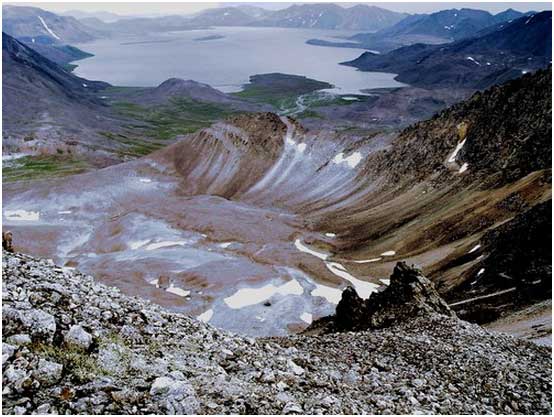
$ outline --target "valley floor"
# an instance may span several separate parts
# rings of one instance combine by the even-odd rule
[[[538,344],[548,346],[552,346],[552,300],[547,300],[526,308],[520,311],[515,312],[484,326],[488,329],[513,335],[516,337],[532,341]]]

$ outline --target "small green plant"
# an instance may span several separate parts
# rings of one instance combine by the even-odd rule
[[[63,365],[65,372],[70,372],[76,383],[83,383],[89,381],[100,375],[108,375],[98,364],[95,359],[82,349],[70,346],[58,346],[42,343],[35,343],[31,346],[31,350],[35,352],[39,355],[47,359]]]

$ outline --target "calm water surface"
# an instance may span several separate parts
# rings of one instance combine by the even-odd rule
[[[78,61],[75,73],[81,77],[106,81],[114,85],[125,86],[155,86],[172,77],[195,80],[206,83],[225,92],[240,91],[243,84],[247,83],[251,75],[264,73],[279,72],[304,76],[333,84],[336,88],[331,91],[344,94],[355,94],[366,88],[394,87],[404,85],[393,80],[394,74],[361,72],[337,63],[357,58],[363,51],[358,49],[334,48],[308,45],[304,42],[311,38],[327,38],[348,35],[353,32],[274,28],[219,27],[207,30],[172,32],[131,38],[105,39],[80,45],[81,49],[93,53],[93,57]],[[220,34],[222,39],[199,41],[193,39]]]

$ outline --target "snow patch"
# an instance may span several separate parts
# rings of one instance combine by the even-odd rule
[[[327,254],[315,251],[304,245],[300,239],[296,239],[294,243],[297,249],[302,252],[310,254],[320,259],[325,260],[330,256]]]
[[[379,286],[375,284],[365,281],[360,280],[349,273],[346,270],[341,264],[334,262],[326,262],[326,267],[334,274],[348,281],[353,285],[357,292],[360,297],[365,299],[369,297],[371,293],[375,292]]]
[[[336,234],[334,233],[325,233],[325,236],[328,237],[332,238],[336,237]]]
[[[381,253],[381,256],[393,256],[397,253],[395,251],[391,250],[389,251],[388,251]]]
[[[371,263],[379,261],[383,258],[379,257],[378,258],[374,258],[366,260],[363,260],[354,261],[352,262],[362,264],[367,263]]]
[[[2,161],[8,161],[22,158],[27,156],[27,154],[19,153],[15,153],[11,154],[2,154]]]
[[[213,309],[210,309],[206,311],[198,316],[197,317],[198,320],[204,322],[204,323],[208,323],[211,319],[213,316]]]
[[[308,324],[311,324],[313,320],[312,315],[311,313],[305,312],[300,315],[300,319]]]
[[[466,171],[468,168],[468,163],[466,163],[464,162],[460,168],[458,172],[458,173],[462,173]]]
[[[171,284],[169,288],[166,289],[166,291],[182,297],[185,297],[189,295],[190,293],[190,291],[181,289],[182,288],[175,287],[174,284]]]
[[[73,212],[70,210],[61,210],[63,211],[58,211],[58,214],[62,215],[66,214],[70,214]]]
[[[385,285],[388,286],[390,285],[390,279],[380,279],[380,282]]]
[[[41,16],[38,16],[38,18],[42,24],[45,29],[46,29],[49,34],[58,40],[60,40],[62,39],[49,28],[44,20]]]
[[[486,271],[484,270],[486,269],[482,268],[478,271],[477,276],[483,275],[482,274]]]
[[[140,178],[139,181],[143,183],[151,183],[152,181],[151,179],[147,178]]]
[[[472,253],[478,250],[481,246],[482,245],[478,244],[474,246],[468,253]]]
[[[38,221],[40,217],[40,212],[21,210],[5,210],[4,215],[7,220],[18,221]]]
[[[338,165],[344,162],[344,163],[348,164],[351,168],[355,168],[359,163],[362,159],[362,154],[359,152],[355,152],[350,155],[351,156],[345,157],[343,152],[342,154],[342,152],[338,154],[333,158],[333,162]]]
[[[471,61],[475,63],[475,64],[479,66],[481,65],[477,60],[476,61],[473,57],[469,56],[467,57],[466,58],[466,59]]]
[[[320,284],[315,284],[315,289],[312,290],[310,294],[314,297],[321,297],[326,299],[329,303],[334,304],[338,304],[342,296],[342,289],[335,288]]]
[[[225,298],[224,301],[231,309],[238,309],[252,305],[258,304],[268,299],[277,294],[284,295],[303,295],[304,290],[297,280],[294,279],[280,286],[277,286],[270,284],[257,288],[242,288],[229,297]]]
[[[457,144],[453,152],[450,157],[449,156],[448,162],[451,163],[455,162],[455,160],[459,152],[463,147],[466,141],[466,139],[463,140]]]
[[[175,246],[183,246],[188,242],[184,241],[163,241],[159,242],[156,242],[148,245],[145,249],[151,251],[149,250],[154,250],[166,247]]]

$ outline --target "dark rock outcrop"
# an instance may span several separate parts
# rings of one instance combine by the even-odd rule
[[[383,291],[374,293],[366,300],[359,297],[354,288],[349,287],[343,292],[341,300],[337,306],[335,315],[315,322],[307,329],[306,333],[325,333],[385,328],[399,322],[423,315],[436,313],[447,316],[456,317],[454,313],[436,291],[431,281],[423,275],[420,270],[403,262],[398,262],[390,278],[390,285]]]

